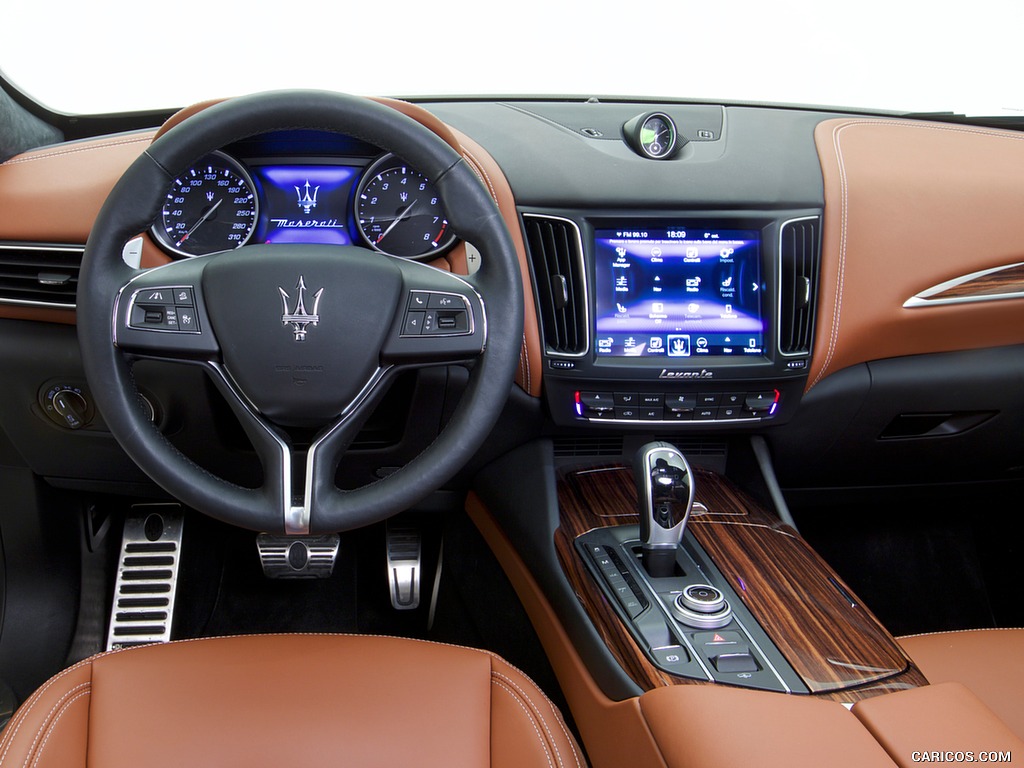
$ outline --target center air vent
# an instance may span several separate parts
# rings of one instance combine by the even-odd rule
[[[558,356],[583,356],[588,350],[588,302],[581,235],[576,224],[568,219],[534,214],[524,214],[524,228],[527,246],[532,264],[541,322],[547,354]]]
[[[784,355],[804,355],[810,352],[814,322],[818,275],[819,218],[813,217],[786,222],[782,228],[780,238],[780,295],[779,350]]]
[[[62,308],[74,308],[79,274],[84,246],[11,243],[0,243],[0,303],[34,306],[48,306]]]

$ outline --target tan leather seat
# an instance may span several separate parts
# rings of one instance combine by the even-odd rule
[[[937,633],[902,637],[897,639],[905,651],[931,683],[958,682],[967,687],[1004,721],[1018,737],[1024,739],[1024,629],[988,629]]]
[[[277,635],[210,639],[149,646],[95,656],[52,678],[20,707],[0,741],[0,765],[36,768],[230,766],[260,767],[349,765],[535,768],[582,768],[584,761],[558,711],[527,677],[491,653],[458,647],[385,637],[311,635]]]

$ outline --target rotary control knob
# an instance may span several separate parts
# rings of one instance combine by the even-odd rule
[[[73,430],[81,429],[92,421],[94,410],[92,405],[83,386],[67,382],[57,382],[45,387],[39,394],[39,404],[47,418],[59,426]]]
[[[670,606],[673,615],[686,625],[703,629],[714,629],[722,627],[732,620],[732,611],[724,595],[719,589],[707,584],[693,584],[688,586],[677,596]]]

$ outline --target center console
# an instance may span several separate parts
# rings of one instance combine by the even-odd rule
[[[820,220],[817,211],[788,211],[635,216],[631,218],[524,213],[524,229],[533,264],[538,308],[544,335],[545,394],[553,421],[562,426],[609,426],[638,429],[661,425],[689,429],[746,429],[790,418],[806,385],[816,292]]]

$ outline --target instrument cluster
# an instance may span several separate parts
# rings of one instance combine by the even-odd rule
[[[376,157],[329,155],[278,155],[240,159],[232,153],[215,151],[200,159],[170,183],[159,217],[151,230],[158,243],[176,258],[193,258],[236,248],[249,243],[311,243],[364,246],[385,254],[410,259],[431,259],[446,251],[455,240],[437,191],[431,181],[390,152]]]

